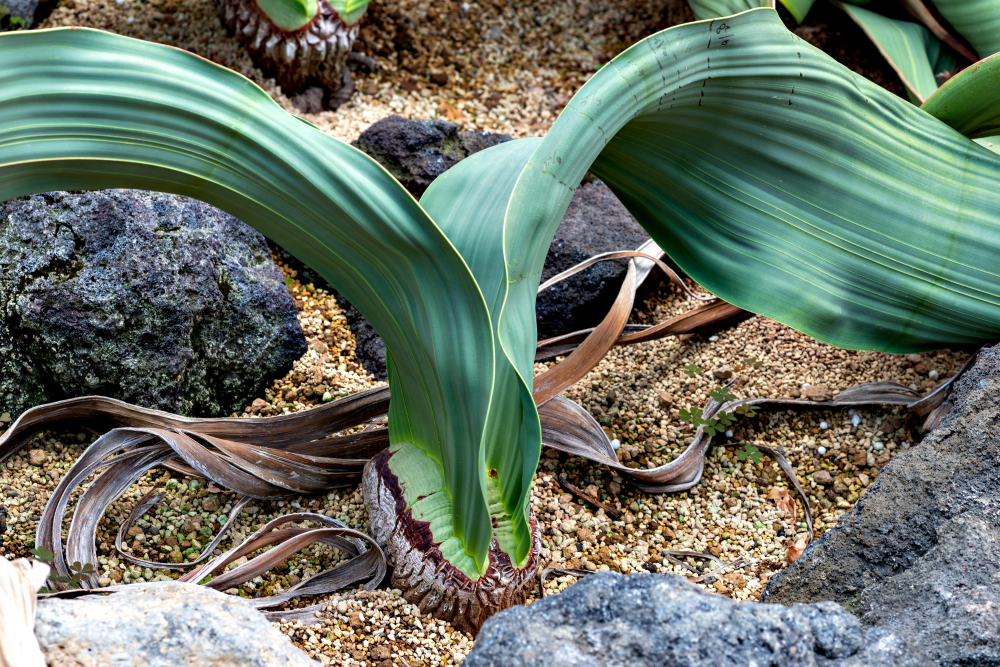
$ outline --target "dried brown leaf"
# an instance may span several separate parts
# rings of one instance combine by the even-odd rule
[[[615,342],[626,323],[631,312],[636,289],[635,262],[629,261],[626,277],[622,285],[618,296],[609,312],[599,326],[565,359],[545,372],[535,377],[533,381],[533,397],[536,405],[542,405],[584,377],[601,362]]]
[[[807,535],[802,535],[792,546],[788,547],[786,554],[786,559],[788,563],[792,563],[801,556],[809,542],[809,539]]]
[[[775,501],[777,508],[785,513],[785,517],[794,520],[795,514],[795,502],[788,490],[782,487],[774,486],[767,495],[767,499]]]

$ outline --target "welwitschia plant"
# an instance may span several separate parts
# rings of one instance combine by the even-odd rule
[[[321,273],[371,321],[386,343],[390,368],[390,446],[365,469],[365,488],[374,536],[386,545],[400,586],[426,609],[475,629],[491,613],[523,597],[537,561],[538,539],[528,502],[542,436],[531,388],[536,337],[534,301],[547,248],[575,190],[588,170],[604,180],[672,259],[702,286],[724,299],[841,347],[907,352],[992,339],[1000,335],[1000,223],[1000,158],[969,139],[994,125],[1000,87],[985,68],[949,85],[947,105],[925,112],[858,76],[789,32],[772,9],[754,9],[735,16],[678,26],[644,39],[608,63],[577,93],[543,139],[524,139],[493,147],[460,163],[435,182],[418,205],[376,162],[285,112],[248,80],[182,51],[91,30],[56,30],[0,35],[0,200],[50,189],[145,188],[195,196],[245,220]]]

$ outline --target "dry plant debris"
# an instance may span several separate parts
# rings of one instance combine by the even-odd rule
[[[689,572],[670,561],[664,551],[706,551],[728,562],[746,556],[753,564],[703,581],[699,584],[737,599],[757,599],[769,575],[786,564],[788,553],[805,534],[800,506],[793,521],[788,506],[800,505],[773,460],[737,459],[738,447],[713,448],[702,483],[687,493],[655,495],[635,491],[618,474],[549,449],[543,453],[531,502],[544,528],[543,566],[634,572]],[[694,431],[676,418],[679,407],[702,405],[720,378],[705,373],[692,379],[682,372],[685,365],[697,364],[722,376],[738,361],[752,355],[766,363],[750,377],[742,393],[749,396],[793,396],[818,385],[831,394],[863,381],[896,380],[925,391],[958,370],[968,354],[948,351],[911,356],[845,351],[823,345],[774,322],[755,317],[708,337],[669,338],[616,349],[580,383],[563,393],[601,417],[608,435],[619,441],[619,458],[628,466],[659,466],[684,448]],[[819,534],[850,509],[892,455],[915,444],[915,422],[898,408],[881,410],[774,412],[740,420],[729,440],[781,446],[810,492]],[[168,579],[179,574],[135,567],[116,557],[112,547],[115,533],[139,496],[155,488],[165,488],[168,503],[128,531],[127,544],[133,555],[170,563],[192,558],[230,513],[237,496],[195,479],[157,469],[148,473],[108,510],[98,532],[101,585]],[[284,266],[311,351],[249,411],[269,415],[322,404],[322,388],[349,393],[377,385],[353,360],[353,338],[333,297],[297,281]],[[0,466],[0,499],[7,513],[0,551],[9,558],[29,555],[39,516],[56,483],[93,437],[87,433],[45,433]],[[251,503],[218,549],[228,549],[275,516],[299,509],[323,513],[364,531],[368,518],[358,489],[343,489],[323,495]],[[228,593],[249,597],[274,594],[336,563],[342,553],[318,545],[296,555],[270,573]],[[673,286],[661,285],[632,312],[633,322],[659,321],[694,306]],[[623,513],[618,521],[563,490],[558,482],[561,475],[585,494]],[[547,592],[557,592],[576,580],[566,574],[547,581]],[[337,663],[350,657],[321,642],[315,650]],[[682,560],[703,574],[716,565],[700,557]],[[410,664],[435,664],[431,653],[403,658]],[[305,606],[318,600],[305,599],[288,602],[283,608]]]
[[[801,505],[773,460],[738,460],[738,447],[716,447],[707,458],[704,481],[687,493],[656,495],[640,493],[608,470],[551,450],[544,451],[531,501],[544,530],[542,567],[693,573],[670,561],[665,551],[707,552],[729,563],[745,556],[752,564],[702,581],[699,585],[738,599],[756,599],[770,574],[786,565],[788,552],[805,534],[800,505],[793,521],[786,501]],[[834,349],[768,320],[755,317],[708,337],[669,338],[616,349],[580,383],[563,393],[601,417],[608,434],[619,441],[619,457],[629,467],[661,465],[685,447],[694,431],[676,418],[679,407],[699,406],[737,361],[753,356],[766,362],[749,379],[741,394],[749,396],[793,396],[820,384],[831,394],[863,381],[894,380],[925,391],[958,370],[968,355],[962,352],[939,352],[909,357]],[[729,441],[781,446],[810,491],[818,534],[830,527],[857,500],[892,455],[915,444],[914,422],[899,408],[856,412],[780,411],[739,420]],[[110,507],[98,529],[98,550],[102,585],[175,578],[180,574],[141,568],[122,561],[112,550],[116,531],[141,496],[157,487],[167,491],[166,504],[131,528],[125,542],[133,555],[165,562],[189,561],[228,517],[237,495],[193,478],[155,468]],[[377,385],[353,359],[354,339],[333,296],[299,282],[283,265],[311,351],[243,415],[276,414],[320,405],[326,392],[350,393]],[[47,433],[0,465],[0,500],[7,513],[0,551],[9,558],[30,555],[39,516],[56,483],[94,437],[86,433]],[[364,532],[368,518],[358,489],[341,489],[322,495],[250,503],[219,548],[225,551],[274,517],[297,509],[323,513]],[[289,559],[273,571],[227,593],[253,597],[277,593],[337,562],[344,554],[316,545]],[[429,619],[420,617],[421,627],[411,623],[394,632],[396,651],[409,665],[453,664],[456,660],[452,646],[427,630]],[[663,283],[632,311],[632,322],[657,322],[695,306],[675,287]],[[379,664],[377,656],[357,641],[352,656],[345,640],[336,648],[314,630],[308,648],[336,664]],[[619,520],[562,490],[560,475],[585,494],[622,513]],[[553,594],[576,580],[564,574],[547,580],[546,591]],[[708,573],[718,564],[694,557],[680,559],[700,573]],[[306,642],[307,630],[286,622],[281,630]],[[682,368],[694,363],[713,372],[689,378]],[[281,608],[297,608],[323,600],[297,599]],[[431,640],[420,654],[409,640]],[[449,626],[440,627],[447,636],[455,634]],[[401,664],[390,652],[391,664]]]

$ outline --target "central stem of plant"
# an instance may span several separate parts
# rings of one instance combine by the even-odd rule
[[[497,612],[524,601],[531,590],[538,565],[540,537],[538,526],[533,513],[529,517],[532,540],[531,552],[519,568],[501,548],[495,536],[491,542],[488,567],[475,581],[447,559],[432,535],[430,522],[415,519],[404,498],[404,483],[390,468],[389,462],[396,452],[391,448],[383,451],[368,462],[364,470],[362,488],[369,515],[369,533],[385,551],[392,570],[391,580],[409,602],[417,604],[421,611],[450,622],[457,629],[476,634],[484,621]]]

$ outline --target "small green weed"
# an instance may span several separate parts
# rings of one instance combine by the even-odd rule
[[[736,452],[737,460],[744,461],[749,457],[754,463],[758,463],[762,460],[763,455],[758,448],[746,442],[743,449]]]
[[[96,571],[92,564],[82,564],[78,561],[70,565],[71,576],[63,576],[55,574],[54,553],[42,547],[29,550],[37,561],[47,564],[52,570],[48,578],[51,582],[64,584],[70,588],[80,588],[80,582],[90,577]],[[39,590],[39,593],[55,593],[58,589],[54,586],[46,586]]]
[[[0,20],[7,18],[7,23],[11,26],[26,26],[27,22],[21,17],[13,15],[9,7],[0,3]]]
[[[695,426],[702,426],[705,433],[711,437],[724,432],[736,422],[736,415],[752,415],[760,409],[756,406],[741,404],[731,410],[721,409],[715,417],[705,418],[702,408],[679,409],[681,422],[690,422]],[[741,374],[761,366],[763,362],[751,357],[737,364],[734,370],[735,377],[728,385],[714,389],[709,395],[716,401],[725,405],[740,398],[730,389],[741,386],[745,379]],[[754,462],[758,462],[762,455],[755,447],[748,445],[746,449],[736,455],[743,461],[749,455]],[[684,366],[683,372],[691,378],[704,373],[705,369],[693,364]]]

